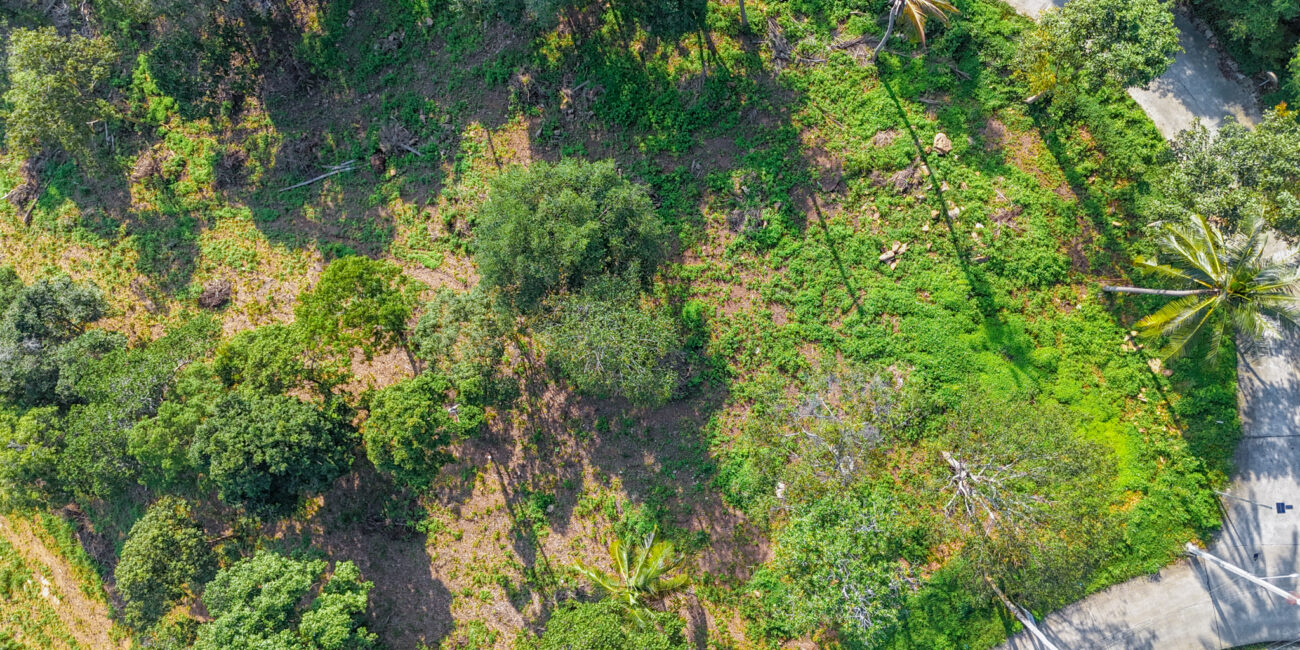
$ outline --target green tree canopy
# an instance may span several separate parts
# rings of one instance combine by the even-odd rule
[[[1174,200],[1159,207],[1165,212],[1160,216],[1175,219],[1188,211],[1221,219],[1233,228],[1253,214],[1261,216],[1271,225],[1288,236],[1300,236],[1300,124],[1294,112],[1280,108],[1266,111],[1262,121],[1251,130],[1230,117],[1214,133],[1199,123],[1191,129],[1181,132],[1171,146],[1174,162],[1169,179],[1169,193]]]
[[[394,263],[357,256],[349,256],[334,260],[325,270],[317,284],[309,291],[303,293],[295,310],[295,326],[300,328],[309,341],[319,344],[361,348],[367,359],[400,345],[410,353],[406,340],[408,328],[422,285],[407,279]]]
[[[294,560],[272,552],[262,551],[223,570],[204,589],[203,602],[213,620],[200,628],[193,650],[226,650],[230,648],[265,648],[279,650],[362,650],[376,646],[376,637],[361,624],[372,583],[363,581],[355,565],[350,562],[339,562],[317,593],[312,589],[323,577],[328,564],[321,560]]]
[[[58,146],[84,164],[90,164],[93,159],[91,144],[93,132],[88,123],[104,119],[111,114],[111,106],[99,96],[116,55],[113,43],[108,37],[87,38],[76,34],[66,37],[60,36],[52,26],[36,29],[16,29],[9,36],[7,63],[10,86],[3,96],[8,108],[4,113],[7,148],[21,156],[31,155],[45,146]]]
[[[561,650],[580,649],[623,650],[685,650],[691,646],[684,640],[682,632],[683,624],[680,618],[674,613],[658,612],[647,614],[654,620],[652,625],[639,625],[622,606],[610,599],[586,604],[567,600],[553,612],[542,635],[536,638],[524,637],[518,643],[519,650]]]
[[[202,528],[192,519],[189,505],[178,497],[163,497],[150,506],[143,517],[133,525],[124,545],[114,572],[117,589],[125,601],[124,616],[129,624],[138,629],[148,628],[160,619],[172,605],[188,592],[193,592],[210,577],[214,559],[205,540]]]
[[[488,199],[478,212],[474,246],[475,259],[485,287],[502,289],[517,307],[527,310],[535,308],[546,294],[559,289],[577,289],[590,280],[606,273],[621,274],[627,272],[644,277],[651,275],[665,256],[667,232],[644,188],[619,176],[613,161],[588,162],[569,159],[554,165],[544,162],[513,168],[493,181]]]
[[[31,408],[20,416],[10,412],[0,410],[0,509],[5,511],[52,504],[62,493],[62,485],[58,478],[59,458],[63,451],[62,424],[57,406]]]
[[[1300,272],[1295,253],[1268,250],[1268,235],[1261,217],[1251,214],[1236,233],[1225,236],[1218,227],[1201,215],[1189,215],[1185,221],[1158,223],[1156,243],[1168,257],[1139,258],[1134,262],[1141,270],[1179,284],[1179,288],[1161,289],[1105,285],[1104,290],[1111,292],[1167,296],[1175,299],[1135,324],[1145,338],[1166,338],[1168,342],[1162,352],[1167,357],[1175,356],[1208,338],[1208,356],[1212,358],[1222,349],[1223,342],[1235,331],[1252,339],[1257,339],[1281,325],[1294,326],[1300,324]]]
[[[337,385],[346,381],[350,373],[347,360],[334,355],[324,354],[301,327],[273,324],[238,333],[217,347],[212,364],[213,370],[225,385],[232,388],[241,387],[260,393],[283,393],[296,389],[311,389],[322,397],[328,396]]]
[[[768,628],[761,632],[773,640],[787,640],[829,627],[868,647],[897,624],[901,592],[907,574],[893,541],[908,536],[894,512],[897,503],[877,495],[860,499],[844,493],[833,493],[807,504],[796,504],[788,524],[778,533],[772,559],[751,577],[748,590],[760,595],[755,606],[766,614]]]
[[[258,516],[277,516],[287,514],[297,507],[302,496],[323,491],[350,467],[354,436],[340,410],[342,406],[336,402],[327,403],[326,408],[286,395],[263,395],[235,390],[223,397],[214,407],[214,413],[196,427],[194,441],[189,451],[191,463],[205,473],[215,486],[222,501],[232,505],[241,505]]]
[[[1020,51],[1020,67],[1029,79],[1033,93],[1064,87],[1071,92],[1094,92],[1104,87],[1121,88],[1145,85],[1164,73],[1181,49],[1170,9],[1164,0],[1074,0],[1057,9],[1051,9],[1041,16],[1037,28],[1028,32]]]
[[[85,333],[85,326],[104,316],[107,306],[102,293],[95,285],[74,283],[68,276],[54,276],[20,288],[15,277],[5,281],[4,290],[8,304],[0,318],[0,394],[21,404],[32,405],[54,404],[60,402],[56,393],[61,369],[69,362],[80,362],[84,354],[99,354],[122,342],[121,336],[94,334],[71,355],[59,355],[59,348]]]
[[[541,330],[541,339],[548,358],[580,391],[600,396],[622,396],[639,403],[656,404],[667,401],[675,390],[678,377],[671,365],[670,355],[680,350],[680,336],[675,322],[662,308],[642,303],[634,283],[617,277],[601,277],[578,293],[559,297],[554,303],[554,312],[550,322]]]
[[[370,405],[370,414],[361,429],[367,455],[376,468],[390,475],[399,483],[420,491],[427,488],[436,477],[439,469],[453,459],[444,448],[458,437],[478,428],[483,423],[483,410],[472,404],[455,404],[451,398],[452,383],[435,372],[426,372],[416,377],[389,386],[376,394]]]

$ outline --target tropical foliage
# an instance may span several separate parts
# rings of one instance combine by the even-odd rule
[[[574,564],[574,569],[606,593],[610,599],[622,606],[638,623],[645,625],[653,621],[650,606],[686,587],[690,580],[689,574],[683,572],[673,576],[666,575],[682,567],[684,558],[676,553],[672,542],[656,541],[657,529],[637,542],[628,542],[616,537],[610,541],[607,551],[615,572],[608,573],[599,568],[580,562]]]
[[[1106,291],[1166,296],[1176,298],[1136,323],[1140,333],[1148,338],[1165,337],[1168,341],[1162,352],[1167,357],[1179,354],[1202,340],[1208,345],[1207,353],[1213,358],[1235,330],[1249,339],[1257,339],[1283,325],[1300,325],[1300,273],[1294,254],[1275,244],[1271,246],[1264,222],[1257,216],[1248,216],[1235,233],[1225,236],[1219,227],[1201,215],[1191,215],[1186,221],[1155,224],[1157,235],[1156,242],[1165,256],[1138,259],[1134,262],[1139,269],[1181,285],[1179,289],[1150,289],[1134,287],[1106,286]]]

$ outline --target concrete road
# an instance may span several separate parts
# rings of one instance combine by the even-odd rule
[[[1150,117],[1162,135],[1172,140],[1178,133],[1191,127],[1198,117],[1211,130],[1216,129],[1227,116],[1231,115],[1241,122],[1252,125],[1258,122],[1261,115],[1248,80],[1238,81],[1225,76],[1220,67],[1221,53],[1212,47],[1206,35],[1197,29],[1183,12],[1175,11],[1175,24],[1181,33],[1179,39],[1184,51],[1178,55],[1168,71],[1145,88],[1131,88],[1128,92]],[[1047,9],[1063,6],[1066,0],[1005,0],[1015,11],[1034,19]]]

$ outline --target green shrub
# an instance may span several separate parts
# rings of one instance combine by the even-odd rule
[[[390,475],[399,483],[417,490],[426,489],[437,476],[438,470],[453,459],[444,449],[457,438],[478,428],[483,423],[483,410],[474,404],[454,403],[450,395],[453,385],[444,377],[432,372],[427,372],[416,377],[391,385],[375,395],[370,405],[370,414],[361,429],[367,455],[376,468]]]
[[[647,278],[664,258],[666,230],[644,188],[621,177],[611,160],[592,163],[570,159],[554,165],[539,161],[526,168],[516,167],[494,180],[488,199],[478,212],[473,253],[484,285],[502,289],[517,307],[530,311],[550,292],[562,289],[576,290],[599,275],[629,273],[634,277]]]
[[[373,583],[362,581],[355,565],[350,562],[339,562],[315,596],[312,589],[323,577],[328,564],[320,560],[294,560],[272,552],[262,551],[221,571],[204,589],[203,602],[213,619],[199,629],[193,650],[225,650],[229,648],[283,648],[287,650],[360,650],[375,647],[377,638],[361,624]]]
[[[571,649],[630,650],[684,650],[690,647],[685,641],[682,634],[683,623],[677,615],[670,613],[653,613],[654,625],[638,626],[618,603],[608,599],[592,603],[565,602],[558,607],[547,622],[545,631],[539,637],[521,636],[516,646],[517,650],[567,650]]]
[[[217,489],[220,499],[230,505],[243,505],[249,512],[261,516],[278,516],[292,512],[304,495],[322,491],[350,467],[354,435],[339,412],[341,405],[331,403],[322,408],[294,397],[281,395],[258,395],[236,390],[215,403],[213,414],[196,428],[194,442],[189,451],[191,464],[202,470]]]
[[[582,392],[604,397],[620,396],[641,404],[657,404],[667,401],[673,393],[678,377],[671,365],[671,355],[680,351],[680,341],[675,321],[660,307],[642,304],[634,282],[615,277],[604,277],[593,282],[579,293],[563,296],[554,301],[552,321],[541,331],[541,339],[549,361]]]

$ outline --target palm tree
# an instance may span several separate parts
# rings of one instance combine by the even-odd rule
[[[892,32],[897,18],[902,15],[906,25],[916,38],[924,45],[926,41],[925,26],[928,16],[933,17],[947,25],[949,13],[959,13],[955,6],[946,0],[892,0],[887,28],[881,40],[873,51],[873,56],[877,54],[884,46]]]
[[[1215,356],[1223,339],[1231,329],[1255,339],[1275,329],[1277,323],[1300,325],[1300,303],[1296,300],[1300,285],[1300,275],[1294,251],[1279,255],[1265,254],[1267,237],[1263,220],[1259,216],[1248,217],[1236,233],[1226,236],[1203,216],[1194,215],[1184,223],[1159,223],[1160,232],[1156,242],[1169,256],[1169,263],[1140,258],[1134,260],[1139,269],[1180,282],[1185,288],[1157,289],[1137,287],[1103,286],[1109,292],[1167,296],[1176,298],[1135,325],[1147,337],[1167,336],[1170,342],[1161,353],[1167,357],[1179,354],[1193,341],[1206,333],[1211,337],[1210,357]]]
[[[574,568],[625,606],[638,622],[643,625],[649,622],[646,612],[651,602],[659,600],[685,587],[690,580],[687,574],[663,577],[668,573],[681,566],[684,558],[674,552],[674,546],[669,542],[655,542],[657,530],[648,535],[638,544],[629,544],[617,538],[609,543],[608,552],[618,574],[613,575],[579,561],[574,563]]]

